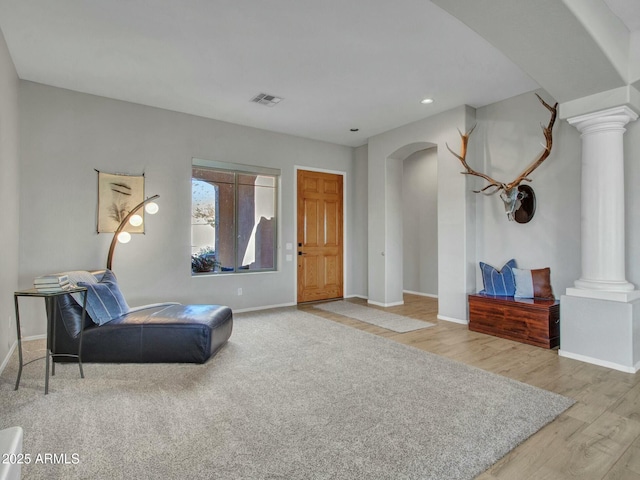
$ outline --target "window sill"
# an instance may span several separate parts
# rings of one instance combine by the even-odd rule
[[[278,270],[245,270],[247,271],[235,272],[230,272],[232,271],[224,272],[219,271],[215,272],[192,272],[191,276],[192,278],[213,277],[239,276],[248,275],[265,274],[269,274],[278,273]]]

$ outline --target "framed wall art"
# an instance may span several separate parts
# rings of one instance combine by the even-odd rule
[[[98,201],[97,224],[97,233],[115,232],[123,219],[124,219],[133,207],[144,201],[144,175],[135,175],[113,174],[97,171],[98,175]],[[144,233],[144,223],[138,226],[128,225],[125,230],[131,233]]]

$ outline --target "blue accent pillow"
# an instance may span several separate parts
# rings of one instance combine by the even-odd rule
[[[78,282],[78,286],[87,287],[87,313],[96,325],[102,325],[129,312],[130,308],[126,302],[119,288],[115,275],[110,270],[106,270],[100,282],[96,283]]]
[[[480,293],[484,293],[489,295],[508,296],[514,296],[516,290],[515,279],[513,269],[517,267],[515,259],[510,259],[499,271],[494,267],[483,262],[479,262],[483,280],[484,288]]]

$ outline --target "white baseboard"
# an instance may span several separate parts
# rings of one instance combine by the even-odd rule
[[[411,294],[414,295],[427,297],[434,298],[438,299],[438,295],[431,294],[420,292],[413,291],[407,290],[403,290],[403,293]]]
[[[8,364],[9,361],[11,357],[17,346],[17,341],[16,339],[10,348],[5,358],[0,366],[0,375],[1,375]]]
[[[48,338],[46,334],[38,334],[40,335],[35,335],[27,337],[23,337],[22,339],[23,343],[25,341],[39,340]]]
[[[0,375],[2,374],[18,344],[17,338],[13,343],[8,352],[5,358],[0,366]],[[40,340],[45,339],[46,341],[47,335],[45,334],[40,334],[21,338],[23,342],[36,340]]]
[[[383,303],[370,300],[367,300],[367,303],[377,306],[384,307],[388,307],[399,306],[404,304],[404,301],[395,302],[389,303]]]
[[[468,325],[468,321],[466,320],[459,319],[438,314],[437,317],[440,320],[466,325]]]
[[[255,311],[266,310],[276,308],[295,306],[298,305],[295,303],[285,303],[281,304],[277,304],[264,306],[245,308],[246,309],[232,309],[234,313],[241,313]]]
[[[349,294],[351,295],[346,295],[342,298],[359,298],[365,300],[369,299],[368,298],[368,297],[364,295],[354,294]]]
[[[431,294],[420,292],[413,291],[409,290],[403,290],[403,293],[433,298],[438,298],[438,295]],[[359,298],[364,300],[368,300],[368,296],[364,295],[356,294],[348,294],[350,295],[346,295],[342,298]],[[372,302],[370,303],[374,304],[376,303]],[[392,305],[388,305],[386,306],[390,306]]]
[[[559,356],[576,360],[583,362],[592,364],[628,373],[633,374],[637,373],[640,369],[640,362],[635,364],[636,365],[632,367],[619,364],[599,359],[594,358],[579,354],[569,352],[559,349],[558,354]]]

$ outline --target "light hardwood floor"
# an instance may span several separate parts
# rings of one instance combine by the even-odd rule
[[[406,333],[397,333],[346,317],[316,309],[314,314],[430,352],[572,398],[577,403],[504,457],[477,479],[483,480],[504,479],[508,480],[535,479],[561,480],[565,479],[596,480],[640,480],[640,375],[628,374],[560,357],[555,350],[548,350],[469,331],[466,326],[437,319],[437,299],[405,294],[405,305],[383,309],[389,312],[437,323],[434,327]],[[349,301],[374,308],[361,299],[349,299]],[[312,305],[299,305],[300,309],[314,308]]]

